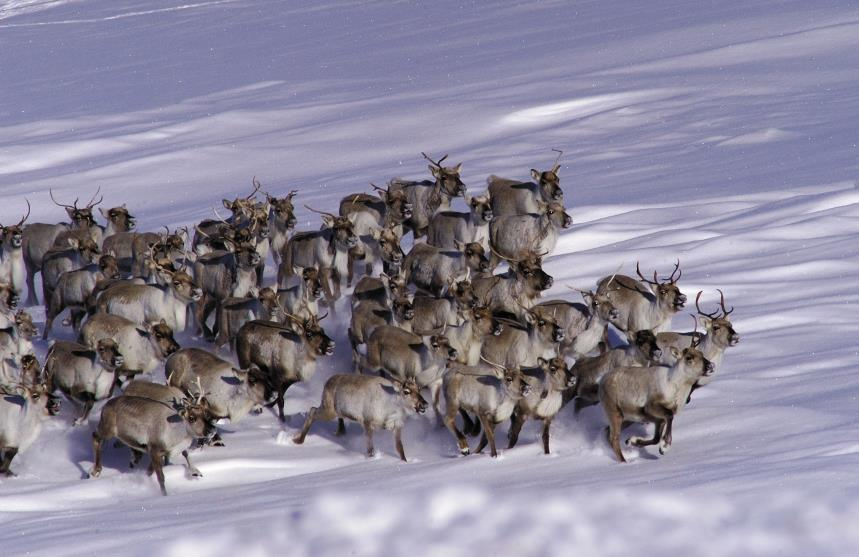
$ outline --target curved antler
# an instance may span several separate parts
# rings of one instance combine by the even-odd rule
[[[95,202],[95,197],[99,195],[100,191],[100,185],[97,189],[97,190],[91,199],[87,204],[86,208],[91,209],[96,205],[100,204],[103,200],[103,196],[102,196],[96,201]]]
[[[261,185],[261,183],[257,180],[255,176],[253,176],[252,180],[252,184],[254,187],[253,191],[247,196],[245,198],[246,200],[250,200],[256,193],[260,191]]]
[[[668,281],[672,283],[672,284],[678,282],[682,275],[682,270],[679,269],[680,265],[680,264],[679,257],[673,271],[668,280]],[[675,277],[674,279],[675,274],[679,271],[680,271],[680,273],[675,280]]]
[[[717,318],[716,313],[719,311],[717,310],[711,313],[707,313],[702,311],[699,306],[699,301],[703,291],[699,291],[696,296],[695,303],[696,308],[699,314],[708,318],[713,319]],[[696,321],[697,324],[697,318]]]
[[[52,189],[49,188],[49,193],[50,197],[54,203],[58,206],[70,209],[76,210],[77,206],[78,198],[75,199],[74,205],[68,205],[57,202],[52,193]]]
[[[31,211],[31,207],[29,202],[26,198],[25,201],[28,208],[26,215],[21,219],[17,225],[17,226],[21,226],[26,220],[29,216]]]
[[[723,313],[722,317],[726,317],[731,314],[734,310],[734,309],[733,305],[729,311],[725,307],[725,303],[724,296],[723,292],[719,289],[716,290],[719,291],[720,295],[720,305],[723,312]]]
[[[320,211],[312,208],[305,204],[304,207],[309,210],[316,213],[327,216],[329,216],[336,219],[337,217],[338,216],[331,213]]]
[[[552,148],[552,151],[557,152],[558,154],[553,164],[554,166],[558,166],[558,164],[560,157],[565,153],[561,150],[556,148]]]
[[[636,262],[636,272],[639,277],[642,281],[653,285],[657,285],[659,284],[657,276],[656,271],[654,271],[654,280],[652,281],[644,277],[640,270],[639,262]]]
[[[441,169],[442,167],[441,163],[448,157],[448,154],[445,154],[442,158],[437,161],[432,160],[426,153],[422,152],[421,153],[424,158],[425,158],[438,168]]]

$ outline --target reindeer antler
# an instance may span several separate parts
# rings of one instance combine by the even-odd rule
[[[644,277],[640,270],[639,262],[636,262],[636,272],[640,279],[648,284],[657,285],[659,284],[656,271],[654,271],[654,279],[652,282]]]
[[[70,205],[59,203],[54,197],[52,193],[52,189],[50,187],[49,189],[49,193],[50,197],[54,203],[58,206],[63,207],[68,209],[72,209],[76,210],[77,206],[78,198],[75,199],[74,205]]]
[[[703,316],[707,317],[711,319],[716,319],[718,310],[711,313],[707,313],[702,311],[699,306],[699,301],[703,291],[699,291],[696,296],[695,303],[696,308],[699,314]],[[697,325],[697,318],[696,323]]]
[[[442,167],[441,163],[448,157],[448,154],[445,154],[442,158],[437,161],[435,161],[429,157],[426,153],[422,152],[420,153],[428,160],[438,168],[441,169]]]
[[[556,148],[552,148],[551,150],[558,153],[558,155],[555,160],[553,164],[555,166],[557,166],[560,158],[563,154],[564,152],[561,150]]]
[[[29,202],[25,197],[25,201],[28,207],[26,215],[21,219],[17,225],[17,226],[21,226],[26,220],[29,216],[31,211],[31,207]]]
[[[97,190],[91,199],[87,204],[86,208],[91,209],[96,205],[100,204],[103,200],[103,196],[98,199],[98,201],[95,201],[95,197],[99,195],[100,191],[100,185],[97,189]]]
[[[254,187],[253,191],[247,196],[245,198],[246,200],[250,200],[256,193],[260,191],[261,185],[261,183],[257,180],[255,176],[253,176],[252,180],[252,184]]]
[[[316,213],[327,216],[329,216],[336,219],[337,217],[338,216],[331,213],[326,212],[317,210],[312,208],[305,204],[304,207],[309,210]]]
[[[733,305],[729,311],[725,307],[725,303],[724,296],[723,292],[719,289],[716,290],[719,291],[721,297],[720,301],[720,305],[723,312],[723,315],[720,317],[726,317],[731,314],[734,310],[734,309]]]

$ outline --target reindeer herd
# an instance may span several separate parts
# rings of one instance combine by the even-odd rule
[[[335,354],[335,343],[321,325],[328,314],[335,321],[346,306],[353,372],[333,375],[324,385],[319,406],[310,408],[294,443],[302,444],[316,420],[337,420],[337,434],[345,432],[345,419],[362,424],[371,456],[375,429],[393,430],[398,455],[406,461],[401,432],[408,417],[432,407],[438,425],[450,429],[463,456],[470,453],[468,436],[480,435],[476,453],[488,446],[496,457],[496,426],[509,420],[508,447],[514,446],[527,419],[541,420],[544,453],[550,453],[550,423],[570,401],[576,414],[584,407],[601,403],[608,421],[608,441],[618,461],[625,461],[620,442],[621,429],[630,422],[654,423],[653,438],[631,437],[627,445],[657,445],[662,454],[671,446],[673,418],[690,400],[692,391],[709,383],[727,348],[739,342],[722,294],[716,311],[704,312],[697,294],[694,331],[668,332],[671,319],[688,301],[679,288],[679,261],[668,278],[646,278],[636,264],[637,278],[614,273],[599,279],[593,291],[580,291],[585,303],[540,298],[554,283],[542,267],[562,231],[572,225],[559,183],[557,159],[550,171],[531,170],[531,182],[489,176],[487,192],[470,197],[460,177],[461,165],[447,167],[425,155],[432,178],[424,181],[391,180],[386,186],[342,198],[337,215],[322,211],[319,230],[296,231],[295,190],[280,199],[264,192],[255,178],[251,195],[223,201],[226,219],[217,214],[189,229],[140,232],[125,205],[100,212],[107,225],[98,225],[92,210],[103,201],[97,194],[83,207],[53,202],[66,210],[70,223],[26,223],[30,211],[16,224],[0,228],[0,474],[11,475],[11,460],[37,438],[43,420],[58,413],[60,393],[80,409],[74,425],[85,425],[100,406],[100,417],[93,433],[92,477],[100,475],[103,444],[114,437],[131,449],[131,466],[136,466],[145,453],[165,495],[163,468],[171,452],[181,447],[191,475],[200,475],[189,459],[188,448],[222,444],[215,423],[222,418],[234,421],[273,405],[281,421],[288,387],[312,377],[318,360]],[[29,313],[15,308],[26,286],[28,307],[38,304],[34,278],[40,273],[45,317],[42,339],[48,339],[59,318],[78,335],[78,341],[53,340],[41,367],[32,343],[38,332]],[[212,345],[181,348],[173,335],[186,332]],[[276,267],[276,283],[264,285],[269,253]],[[403,236],[412,233],[409,253],[403,252]],[[461,196],[467,211],[456,211],[452,203]],[[350,299],[338,304],[345,287]]]

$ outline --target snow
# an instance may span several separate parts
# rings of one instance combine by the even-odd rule
[[[542,456],[538,424],[528,422],[517,446],[494,461],[486,455],[458,456],[454,438],[429,416],[409,421],[403,438],[409,463],[399,462],[390,433],[376,434],[377,458],[364,457],[364,437],[354,423],[338,438],[332,424],[316,424],[302,447],[290,441],[329,375],[350,369],[344,322],[328,323],[339,348],[308,382],[287,392],[288,423],[282,427],[270,412],[224,426],[226,446],[191,454],[204,478],[187,480],[179,456],[165,469],[170,497],[160,497],[155,479],[127,468],[127,450],[106,448],[103,477],[83,481],[92,461],[90,435],[96,419],[75,429],[71,404],[12,465],[19,477],[0,480],[0,545],[3,555],[81,555],[120,550],[130,555],[470,555],[477,551],[507,555],[855,555],[859,451],[857,319],[859,192],[856,143],[859,6],[846,0],[603,2],[434,3],[129,0],[0,0],[0,223],[16,223],[32,204],[31,222],[54,222],[66,217],[48,198],[88,200],[100,186],[107,206],[127,203],[143,231],[198,222],[224,199],[249,192],[253,175],[274,195],[298,189],[299,228],[318,228],[318,218],[302,205],[334,212],[340,197],[397,176],[427,177],[422,151],[463,163],[463,179],[473,193],[483,190],[488,174],[526,178],[531,168],[548,168],[561,148],[561,181],[574,222],[545,266],[556,282],[546,298],[577,298],[565,285],[586,288],[618,268],[669,271],[680,258],[683,292],[712,308],[724,290],[741,343],[729,350],[715,378],[676,419],[671,453],[625,448],[630,464],[616,464],[604,439],[605,418],[598,407],[584,410],[578,421],[565,409],[552,426],[553,456]],[[687,331],[692,319],[680,313],[673,327]],[[72,338],[70,329],[56,326],[57,337]],[[182,345],[200,343],[186,334]]]

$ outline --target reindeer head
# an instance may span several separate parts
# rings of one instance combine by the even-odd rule
[[[261,258],[259,254],[256,250],[256,245],[251,242],[235,243],[229,240],[225,240],[225,247],[234,254],[238,267],[244,269],[252,269],[259,265]]]
[[[675,311],[682,309],[685,305],[687,298],[679,289],[677,283],[682,276],[682,272],[679,268],[680,264],[678,260],[673,271],[669,278],[660,282],[656,270],[654,272],[652,281],[643,276],[637,262],[636,271],[640,279],[644,282],[650,285],[652,291],[662,305],[670,307]]]
[[[100,254],[100,249],[97,243],[92,238],[87,235],[82,236],[71,236],[67,238],[68,245],[79,253],[83,260],[91,262],[96,260],[96,259]]]
[[[18,310],[15,315],[15,324],[17,329],[17,333],[23,338],[28,341],[31,341],[34,337],[38,335],[38,329],[34,324],[32,316],[27,312],[23,310]]]
[[[120,273],[117,260],[113,254],[109,253],[110,254],[105,254],[100,257],[98,263],[99,268],[102,274],[106,278],[120,278]]]
[[[355,231],[354,224],[348,217],[344,217],[325,212],[319,211],[305,205],[308,210],[322,215],[323,225],[323,229],[331,229],[333,232],[333,242],[348,249],[355,248],[359,243],[359,239]]]
[[[294,189],[284,198],[276,198],[266,194],[268,202],[270,206],[270,212],[271,220],[277,229],[284,229],[289,230],[294,229],[297,222],[293,200],[294,196],[298,193]]]
[[[17,224],[4,227],[0,224],[0,244],[9,244],[13,249],[17,249],[22,246],[24,223],[29,216],[30,212],[30,205],[28,200],[27,203],[28,211]]]
[[[553,227],[566,229],[572,227],[572,218],[565,210],[563,204],[554,201],[540,205],[544,213],[544,214]]]
[[[444,357],[449,361],[455,361],[458,357],[458,351],[450,345],[448,337],[443,334],[434,334],[429,337],[429,348],[438,355]]]
[[[136,225],[136,220],[129,212],[123,203],[123,206],[116,207],[106,210],[102,208],[99,209],[102,215],[112,226],[114,230],[122,232],[123,231],[130,231],[134,229]]]
[[[657,342],[657,336],[652,330],[648,329],[636,331],[633,341],[633,345],[649,360],[653,362],[657,362],[661,360],[662,356],[662,351]]]
[[[313,299],[319,299],[322,295],[322,283],[319,271],[316,267],[307,267],[302,272],[302,278],[306,291],[309,292]]]
[[[718,290],[721,296],[720,301],[721,315],[718,310],[710,313],[706,313],[701,310],[699,306],[699,300],[702,294],[702,290],[698,292],[695,302],[698,313],[708,335],[712,335],[717,346],[734,346],[739,343],[740,338],[734,329],[731,322],[727,317],[734,311],[733,306],[730,310],[726,309],[724,295],[722,291]]]
[[[554,315],[554,311],[548,307],[540,306],[536,306],[532,308],[526,308],[520,305],[525,312],[525,319],[527,324],[536,330],[537,334],[542,338],[551,343],[559,343],[563,341],[565,337],[564,329],[558,324]]]
[[[471,308],[465,311],[466,320],[471,321],[479,336],[499,336],[503,331],[504,326],[502,321],[496,318],[488,306],[484,305]]]
[[[215,434],[216,430],[214,422],[217,418],[213,414],[209,404],[200,387],[200,391],[194,399],[185,399],[178,403],[177,411],[181,417],[185,420],[188,432],[195,437],[204,439],[209,438]]]
[[[320,326],[319,322],[329,315],[327,313],[320,318],[315,316],[303,320],[295,316],[288,314],[285,315],[296,325],[297,331],[306,347],[309,352],[316,355],[333,355],[335,348],[335,342],[325,333],[324,329]]]
[[[556,163],[550,170],[544,171],[540,171],[535,169],[531,169],[531,174],[532,178],[539,186],[543,199],[551,200],[559,202],[563,200],[564,195],[559,183],[559,179],[558,172],[561,165]]]
[[[0,311],[8,311],[17,307],[19,301],[19,297],[10,283],[0,283]]]
[[[92,210],[94,206],[102,202],[103,197],[95,198],[99,195],[100,186],[90,201],[84,208],[77,207],[78,199],[75,199],[73,205],[68,205],[57,202],[54,198],[51,190],[49,190],[50,197],[55,204],[66,209],[67,214],[71,220],[74,227],[81,228],[88,228],[96,226]]]
[[[471,270],[483,273],[489,270],[490,264],[483,245],[478,242],[474,242],[464,243],[454,240],[457,249],[462,252],[466,259],[466,264],[469,270]]]
[[[490,202],[490,197],[488,193],[480,196],[471,196],[468,202],[471,212],[478,221],[489,222],[493,219],[494,215]]]
[[[395,391],[403,398],[406,403],[408,408],[420,414],[425,413],[428,407],[427,402],[420,393],[420,387],[414,377],[407,377],[404,381],[400,382],[392,379]]]
[[[407,283],[404,275],[400,272],[395,274],[389,275],[383,272],[380,276],[387,289],[391,294],[391,298],[395,298],[406,293],[407,289]]]
[[[469,278],[461,279],[457,281],[452,277],[448,280],[450,285],[448,289],[449,294],[453,297],[457,305],[461,308],[469,308],[476,307],[480,302],[474,291],[472,283]]]
[[[374,227],[370,230],[372,238],[377,241],[381,250],[381,256],[383,261],[391,265],[398,266],[401,264],[404,258],[404,254],[400,244],[403,234],[403,230],[402,225],[387,226],[383,228]]]
[[[562,389],[575,387],[577,380],[571,369],[567,364],[563,357],[556,356],[548,360],[538,356],[538,365],[552,384],[558,389]]]
[[[124,362],[124,358],[120,352],[117,344],[112,338],[103,338],[98,341],[96,347],[96,351],[100,360],[107,368],[112,369],[121,368]]]
[[[395,298],[392,302],[392,310],[398,320],[409,321],[413,319],[415,315],[413,300],[409,296],[403,295]]]
[[[172,354],[180,349],[180,345],[175,341],[172,329],[163,318],[160,322],[153,324],[147,324],[145,328],[138,328],[137,332],[142,336],[149,339],[163,359],[165,359]]]
[[[695,339],[690,347],[686,348],[681,351],[675,347],[670,347],[671,355],[689,374],[700,376],[709,377],[714,373],[715,369],[714,364],[704,357],[703,353],[698,348],[699,340]]]
[[[455,167],[443,167],[441,163],[446,159],[448,155],[444,155],[440,160],[434,161],[424,153],[421,154],[432,163],[428,167],[436,182],[436,187],[438,191],[449,197],[454,197],[465,196],[466,190],[466,186],[462,181],[460,177],[462,163],[457,164]]]
[[[518,259],[507,259],[510,264],[511,269],[519,281],[525,285],[528,290],[535,292],[540,292],[551,288],[553,284],[553,278],[542,270],[542,256],[530,251],[521,254]]]

